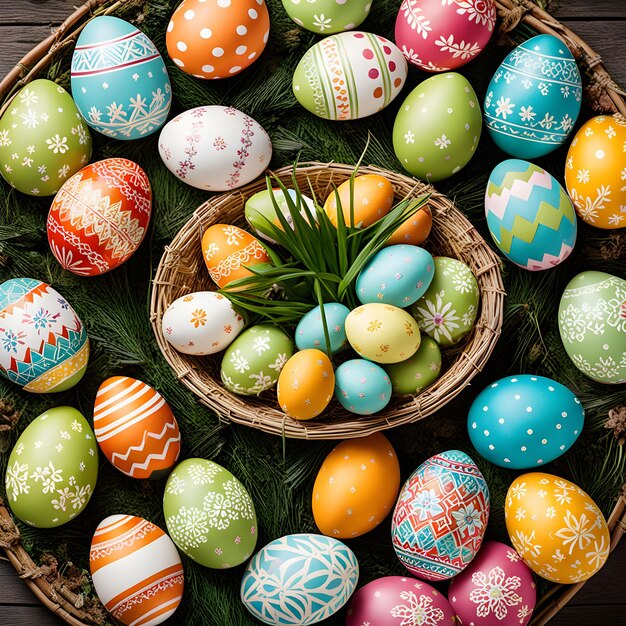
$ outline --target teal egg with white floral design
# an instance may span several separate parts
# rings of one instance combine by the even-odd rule
[[[84,510],[94,491],[98,473],[98,458],[95,436],[89,424],[80,412],[72,407],[60,406],[48,410],[33,420],[21,434],[9,457],[5,480],[7,496],[13,514],[29,525],[40,528],[58,527],[72,520]]]
[[[560,333],[563,344],[568,355],[574,364],[583,374],[600,383],[617,384],[626,382],[626,280],[607,273],[595,271],[586,271],[575,276],[567,285],[560,300],[558,319]]]
[[[196,562],[209,568],[222,569],[235,567],[249,558],[255,548],[258,532],[257,519],[253,501],[245,487],[230,471],[215,462],[200,458],[191,458],[183,461],[176,466],[167,480],[163,501],[163,507],[168,534],[181,551]]]
[[[449,347],[464,339],[473,329],[478,311],[479,297],[479,289],[477,281],[471,269],[464,263],[456,259],[447,257],[434,257],[435,275],[426,293],[414,304],[408,310],[417,321],[420,331],[431,337],[442,347]]]

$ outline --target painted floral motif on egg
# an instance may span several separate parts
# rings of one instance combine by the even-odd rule
[[[372,5],[372,0],[305,0],[281,0],[287,13],[295,23],[304,28],[315,33],[328,35],[353,29],[359,26],[368,15]]]

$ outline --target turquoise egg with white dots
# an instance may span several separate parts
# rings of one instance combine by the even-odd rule
[[[349,411],[361,415],[370,415],[384,409],[391,399],[392,389],[390,378],[382,367],[370,361],[363,359],[353,359],[343,363],[335,371],[335,396],[342,406]]]
[[[580,436],[584,422],[584,409],[580,401],[572,391],[565,386],[547,377],[531,375],[519,375],[500,379],[490,385],[477,396],[470,409],[468,417],[468,432],[473,445],[485,459],[498,466],[516,469],[527,469],[540,467],[554,460],[566,452]]]
[[[327,352],[328,348],[325,336],[321,307],[318,305],[302,317],[296,328],[295,340],[298,350],[311,349],[317,349]],[[345,330],[345,321],[350,311],[345,305],[335,302],[323,303],[323,308],[330,341],[330,351],[333,355],[347,345],[347,338]]]

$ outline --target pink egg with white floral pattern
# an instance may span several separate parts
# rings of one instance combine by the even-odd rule
[[[536,588],[532,572],[512,547],[499,542],[487,541],[467,568],[452,580],[448,592],[448,599],[463,626],[525,626],[530,620],[536,603]]]
[[[493,34],[496,18],[495,0],[403,0],[396,20],[395,31],[395,42],[410,63],[426,71],[433,72],[447,71],[464,65],[475,58],[485,47]]]
[[[352,597],[347,613],[346,626],[415,626],[419,625],[438,626],[452,626],[456,623],[454,609],[442,594],[429,584],[410,577],[390,576],[377,579],[360,588]]]

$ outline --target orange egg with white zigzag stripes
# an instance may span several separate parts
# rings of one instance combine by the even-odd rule
[[[94,432],[99,446],[112,465],[128,476],[141,479],[152,478],[159,478],[174,466],[179,456],[181,445],[181,438],[178,424],[167,402],[160,393],[144,382],[126,376],[115,376],[104,381],[97,392],[94,409]]]
[[[157,526],[142,518],[128,515],[113,515],[104,519],[97,527],[92,540],[89,559],[91,575],[96,592],[106,608],[119,622],[128,626],[155,626],[163,622],[174,613],[181,601],[184,587],[184,573],[180,557],[174,544],[167,534]]]

